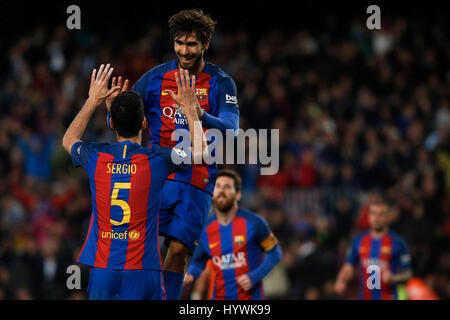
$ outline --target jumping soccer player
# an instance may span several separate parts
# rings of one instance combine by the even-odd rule
[[[405,299],[399,285],[405,282],[412,277],[412,273],[410,260],[410,256],[406,242],[398,235],[389,230],[389,207],[387,203],[381,200],[377,200],[370,205],[369,212],[369,218],[370,230],[363,232],[355,237],[352,241],[346,260],[337,277],[335,284],[335,290],[339,295],[343,294],[347,286],[348,281],[353,277],[354,269],[358,264],[360,267],[360,290],[359,299],[370,300],[390,300]]]
[[[141,146],[142,132],[146,125],[142,100],[138,94],[132,91],[124,91],[125,87],[113,86],[109,91],[107,85],[113,70],[109,64],[104,68],[102,64],[97,75],[93,69],[88,99],[65,133],[62,143],[71,156],[74,165],[83,167],[88,173],[92,195],[92,213],[87,237],[79,255],[78,262],[91,267],[88,291],[90,299],[165,299],[162,275],[162,265],[158,241],[158,216],[161,191],[168,175],[182,167],[184,163],[192,161],[184,151],[170,148],[163,148],[156,145],[149,149]],[[197,152],[206,149],[206,140],[195,109],[195,78],[190,79],[187,71],[182,70],[181,74],[175,73],[178,94],[172,94],[174,100],[183,111],[187,119],[191,136],[193,160],[204,155]],[[110,116],[110,126],[116,130],[117,142],[113,144],[103,143],[87,143],[80,140],[93,113],[100,104],[111,96],[115,96],[111,103]],[[201,133],[193,136],[194,131]]]
[[[183,10],[169,18],[169,34],[177,59],[158,66],[147,72],[138,80],[132,89],[140,94],[144,102],[145,114],[148,120],[149,147],[153,145],[159,145],[163,147],[175,147],[179,141],[172,140],[172,133],[177,129],[187,129],[187,122],[183,114],[175,107],[173,98],[169,90],[175,91],[174,73],[180,68],[187,69],[190,75],[196,75],[197,113],[205,129],[214,128],[224,132],[228,129],[236,131],[239,127],[239,112],[237,102],[236,86],[233,80],[217,66],[204,61],[204,53],[209,47],[216,22],[200,10]],[[194,165],[185,171],[180,171],[169,176],[162,193],[160,212],[160,234],[166,237],[165,243],[169,247],[164,263],[164,280],[168,300],[180,299],[184,275],[189,259],[198,243],[200,235],[204,228],[211,204],[211,199],[217,174],[217,163],[207,165],[203,163]]]
[[[208,220],[206,227],[201,236],[200,242],[190,262],[184,282],[187,284],[198,278],[205,267],[208,260],[212,260],[212,265],[215,275],[215,283],[213,299],[220,300],[235,300],[264,299],[262,284],[262,280],[282,258],[281,248],[276,238],[263,218],[238,206],[238,202],[241,198],[241,188],[242,182],[240,176],[232,170],[220,170],[218,174],[213,197],[215,212]],[[262,259],[265,252],[267,257]]]

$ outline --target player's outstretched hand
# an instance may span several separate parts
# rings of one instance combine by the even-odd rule
[[[241,275],[237,280],[238,284],[246,291],[248,291],[252,288],[252,284],[250,279],[248,275],[244,274],[245,275]]]
[[[103,101],[116,91],[121,88],[118,86],[114,86],[108,90],[108,83],[111,75],[114,69],[107,63],[106,67],[102,64],[99,69],[97,74],[97,69],[94,69],[91,76],[91,80],[89,92],[89,98],[96,106],[100,105]]]
[[[178,106],[180,106],[182,110],[185,114],[192,111],[195,111],[195,107],[198,103],[195,93],[195,76],[193,75],[190,80],[188,70],[180,69],[180,73],[175,72],[175,79],[177,86],[177,95],[172,91],[168,89],[165,90],[172,98]]]
[[[106,103],[107,110],[110,111],[112,100],[121,92],[127,91],[128,89],[129,81],[127,78],[122,85],[122,78],[120,75],[117,79],[117,77],[113,77],[111,82],[111,86],[112,88],[117,86],[121,89],[115,91],[107,97],[105,101]]]

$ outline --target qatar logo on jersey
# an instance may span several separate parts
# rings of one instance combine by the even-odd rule
[[[383,259],[375,258],[369,258],[365,259],[362,259],[362,265],[367,268],[368,266],[373,265],[379,266],[381,269],[385,269],[388,268],[389,264],[389,262]]]
[[[182,108],[176,109],[175,109],[172,107],[167,106],[162,109],[162,111],[163,115],[168,118],[172,120],[172,124],[173,123],[180,125],[187,126],[187,120],[184,115],[181,109]]]
[[[237,254],[231,253],[220,256],[215,256],[212,258],[212,262],[218,267],[222,270],[224,270],[238,268],[242,267],[247,265],[244,252],[238,252]]]

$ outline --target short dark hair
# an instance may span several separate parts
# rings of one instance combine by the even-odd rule
[[[171,16],[168,22],[169,26],[169,35],[171,43],[178,37],[182,35],[188,35],[195,31],[197,36],[203,44],[210,40],[214,31],[217,21],[213,20],[209,15],[205,14],[202,10],[198,9],[193,9],[189,10],[183,10],[178,13]]]
[[[114,129],[116,130],[119,136],[126,138],[137,136],[141,129],[141,125],[144,118],[144,109],[143,102],[139,94],[133,91],[125,91],[118,94],[111,103],[110,114]]]
[[[239,174],[235,171],[230,169],[222,169],[218,171],[218,176],[217,178],[224,176],[232,178],[234,182],[234,186],[237,192],[241,191],[242,187],[242,179]]]

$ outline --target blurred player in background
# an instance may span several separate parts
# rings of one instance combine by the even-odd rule
[[[81,166],[87,171],[92,192],[92,213],[87,237],[79,255],[78,262],[91,267],[88,291],[90,299],[165,299],[162,275],[162,263],[159,249],[158,216],[161,191],[168,175],[182,167],[184,161],[177,165],[172,161],[173,157],[186,158],[187,154],[180,150],[175,150],[154,145],[149,149],[141,146],[142,131],[146,124],[142,100],[137,93],[130,91],[122,91],[119,95],[120,86],[114,86],[108,91],[107,84],[113,70],[109,65],[101,66],[97,75],[95,69],[92,74],[88,100],[65,133],[62,146],[70,153],[74,166]],[[196,155],[197,151],[206,148],[206,140],[195,109],[195,81],[186,71],[181,74],[181,80],[176,72],[177,95],[172,95],[177,104],[181,107],[189,122],[190,134],[196,130],[202,134],[191,137],[194,158],[203,154]],[[117,142],[113,144],[103,143],[86,143],[80,140],[93,113],[100,104],[111,96],[115,96],[111,103],[110,127],[116,130]]]
[[[212,260],[212,267],[214,271],[214,286],[213,299],[241,300],[264,299],[262,280],[282,258],[281,248],[277,239],[271,231],[266,221],[256,214],[238,207],[238,202],[241,198],[241,188],[242,182],[240,176],[233,170],[221,170],[218,174],[213,197],[213,202],[215,209],[215,214],[210,217],[189,265],[185,279],[185,283],[187,284],[198,278],[204,269],[208,260]],[[265,252],[267,257],[263,258]]]
[[[361,233],[352,240],[345,263],[338,274],[335,284],[335,292],[342,295],[346,289],[348,282],[352,279],[355,269],[359,264],[360,280],[360,290],[359,299],[370,300],[377,300],[406,299],[404,287],[404,283],[412,277],[412,273],[410,257],[407,245],[403,238],[389,230],[389,207],[387,203],[381,199],[377,199],[372,202],[369,209],[369,217],[370,230]],[[380,274],[375,274],[369,266],[379,266]],[[378,288],[369,284],[369,282],[376,284],[378,279],[380,286]]]
[[[169,34],[177,59],[158,66],[147,72],[138,80],[132,89],[140,94],[144,102],[145,112],[148,122],[149,147],[156,144],[165,147],[174,147],[178,142],[171,139],[175,129],[187,129],[186,117],[173,105],[173,97],[167,90],[177,91],[173,75],[180,68],[187,69],[190,75],[196,75],[197,113],[205,129],[214,128],[223,132],[227,129],[237,130],[239,126],[239,112],[237,102],[236,84],[220,67],[204,61],[204,53],[209,47],[216,22],[200,10],[183,10],[169,18]],[[202,164],[194,165],[187,170],[178,172],[169,176],[162,193],[160,213],[160,234],[166,237],[165,244],[169,246],[164,263],[164,280],[168,300],[180,299],[184,275],[189,259],[198,243],[200,235],[204,228],[211,204],[211,199],[217,174],[217,165],[214,163],[210,165]]]

